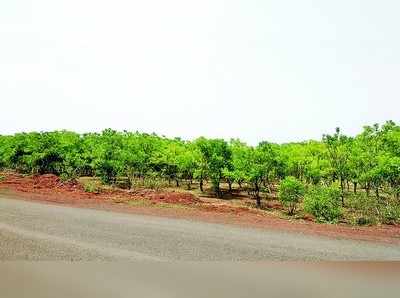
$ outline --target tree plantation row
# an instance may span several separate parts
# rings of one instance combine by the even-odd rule
[[[337,221],[347,209],[357,213],[360,223],[372,221],[397,222],[400,217],[399,199],[400,189],[400,126],[389,120],[383,125],[366,126],[360,134],[355,137],[344,136],[338,128],[332,135],[324,135],[321,141],[309,141],[298,143],[278,144],[263,142],[256,146],[249,146],[237,139],[228,142],[221,139],[207,139],[202,137],[192,141],[162,137],[152,134],[121,132],[108,129],[100,133],[79,134],[67,131],[20,133],[10,136],[0,136],[0,167],[28,174],[41,174],[50,173],[58,175],[64,180],[74,179],[83,176],[98,176],[105,184],[113,184],[121,177],[125,177],[130,187],[134,188],[140,183],[150,186],[161,179],[177,185],[184,184],[190,189],[195,181],[202,192],[206,183],[210,184],[217,197],[223,198],[225,192],[244,190],[254,198],[258,207],[262,207],[262,200],[277,187],[280,200],[287,208],[289,214],[294,214],[299,207],[312,214],[322,221]],[[227,185],[224,189],[220,185]]]

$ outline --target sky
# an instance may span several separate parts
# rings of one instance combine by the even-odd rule
[[[266,140],[278,143],[321,138],[322,134],[333,132],[338,125],[348,135],[356,135],[364,125],[400,119],[400,17],[400,2],[395,0],[290,0],[145,0],[15,0],[0,2],[0,135],[24,131],[42,131],[65,129],[81,132],[98,131],[107,128],[158,133],[162,135],[192,139],[200,136],[226,138],[239,138],[251,144]]]

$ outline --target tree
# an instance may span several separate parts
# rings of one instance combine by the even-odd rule
[[[177,157],[177,164],[178,168],[179,176],[187,181],[187,187],[189,191],[191,189],[191,185],[195,176],[195,174],[199,167],[198,164],[199,158],[200,160],[199,154],[194,145],[190,143],[185,143],[183,149]]]
[[[232,156],[231,167],[224,176],[229,176],[230,180],[235,182],[239,184],[239,189],[242,189],[242,184],[246,182],[247,174],[249,166],[250,167],[248,153],[249,155],[249,146],[239,140],[232,139],[230,143],[230,147],[232,152]]]
[[[316,217],[318,221],[323,222],[337,222],[342,214],[342,210],[340,206],[340,201],[341,193],[340,188],[334,185],[328,186],[319,186],[314,186],[306,193],[303,204],[304,204],[304,210],[309,213],[310,213]]]
[[[294,177],[286,177],[281,183],[279,187],[279,198],[283,205],[287,207],[289,215],[294,215],[297,205],[305,193],[305,188],[303,184],[298,180]]]
[[[344,200],[345,182],[350,176],[349,166],[350,152],[351,141],[352,141],[349,137],[345,136],[340,132],[340,128],[336,128],[336,133],[333,135],[324,135],[323,140],[327,147],[328,159],[330,163],[332,171],[332,177],[333,181],[339,179],[341,189],[341,193],[342,205],[344,205]]]
[[[122,140],[121,135],[117,132],[110,129],[106,129],[96,138],[92,148],[93,156],[93,167],[95,171],[96,175],[100,177],[104,183],[110,184],[114,184],[116,181],[117,174],[121,172],[123,167],[121,150],[122,144]]]
[[[227,167],[230,162],[231,158],[231,151],[226,141],[219,139],[212,139],[208,140],[204,138],[201,138],[195,141],[201,155],[201,165],[211,180],[215,194],[219,197],[222,197],[222,193],[220,187],[220,183],[223,176],[223,169]]]
[[[380,136],[380,128],[378,124],[371,126],[365,126],[364,130],[361,134],[356,137],[357,146],[359,147],[359,164],[361,172],[360,175],[360,179],[361,183],[363,183],[368,195],[369,195],[371,188],[375,188],[375,192],[378,199],[379,197],[379,189],[383,182],[382,171],[378,168],[380,155],[382,152],[382,140]]]
[[[274,144],[265,141],[260,143],[257,147],[257,149],[262,157],[262,164],[260,165],[263,169],[262,183],[269,193],[271,193],[271,181],[275,179],[277,175],[278,169],[278,147]]]
[[[270,157],[266,154],[265,148],[263,148],[264,144],[255,148],[250,147],[244,157],[245,159],[246,177],[246,181],[250,187],[251,192],[250,192],[255,199],[257,208],[261,208],[261,201],[260,192],[262,184],[266,176],[269,172],[270,168]]]
[[[124,132],[123,143],[121,155],[123,166],[123,171],[128,179],[131,189],[135,184],[136,180],[142,180],[143,183],[146,177],[147,176],[153,176],[149,175],[153,171],[162,171],[159,158],[162,147],[162,141],[158,136],[154,135],[136,133]]]

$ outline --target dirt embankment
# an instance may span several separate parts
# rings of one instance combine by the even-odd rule
[[[63,182],[55,175],[25,176],[11,172],[1,173],[0,186],[0,191],[21,199],[39,201],[78,207],[90,208],[169,217],[200,220],[217,223],[229,224],[266,229],[271,229],[339,238],[374,241],[400,244],[400,226],[355,227],[343,225],[318,224],[310,220],[287,220],[267,212],[245,207],[235,206],[226,201],[218,203],[208,201],[197,197],[191,193],[176,191],[159,191],[143,189],[132,191],[112,188],[103,190],[99,193],[90,193],[85,191],[83,186],[77,182]]]
[[[40,194],[46,201],[63,202],[78,203],[90,200],[90,202],[108,201],[112,202],[121,203],[127,202],[133,200],[139,200],[143,199],[151,201],[155,204],[160,203],[190,205],[201,203],[200,199],[189,193],[168,192],[164,192],[149,190],[142,190],[130,191],[119,189],[105,189],[98,193],[86,192],[81,184],[76,181],[70,182],[62,182],[57,176],[50,174],[35,176],[25,176],[14,173],[6,173],[2,181],[0,181],[0,188],[6,188],[20,193],[33,194]]]

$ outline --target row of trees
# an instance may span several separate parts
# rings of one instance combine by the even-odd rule
[[[226,183],[228,192],[234,188],[247,190],[256,200],[257,206],[261,206],[261,192],[272,192],[275,186],[285,177],[291,176],[307,184],[329,186],[337,182],[340,186],[342,202],[345,205],[345,193],[351,191],[356,193],[362,190],[379,198],[384,194],[399,199],[400,189],[400,126],[390,121],[382,125],[366,126],[361,133],[355,137],[344,136],[338,128],[333,135],[324,135],[321,141],[311,141],[278,145],[264,141],[256,146],[250,146],[235,138],[228,142],[221,139],[207,139],[202,137],[192,141],[185,141],[178,138],[172,139],[151,134],[120,132],[108,129],[100,133],[79,134],[67,131],[20,133],[10,136],[0,136],[0,167],[14,169],[23,173],[37,174],[52,173],[60,176],[64,179],[72,179],[81,176],[96,176],[101,178],[104,183],[113,184],[119,176],[127,177],[131,187],[138,180],[161,178],[177,185],[184,182],[189,189],[195,180],[203,192],[205,182],[209,182],[217,196],[222,197],[221,183]]]

